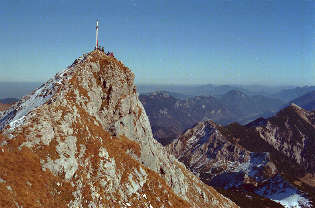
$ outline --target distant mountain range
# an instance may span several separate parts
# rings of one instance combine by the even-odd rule
[[[163,91],[159,91],[144,93],[140,95],[142,95],[147,96],[145,95],[151,96],[151,95],[159,93],[160,94],[168,94],[168,95],[177,99],[179,99],[184,100],[192,97],[194,96],[191,96],[180,93],[168,91],[165,91],[161,90]]]
[[[313,88],[315,88],[315,86],[306,86],[302,87],[290,86],[279,86],[257,85],[221,85],[208,84],[204,85],[138,85],[137,90],[141,94],[151,93],[157,91],[165,91],[178,93],[187,96],[191,97],[198,96],[220,96],[232,90],[242,91],[244,93],[248,95],[261,95],[283,100],[285,102],[287,102],[310,91]]]
[[[241,123],[246,123],[257,118],[259,116],[267,117],[272,115],[280,109],[284,104],[281,100],[260,95],[254,95],[250,96],[238,90],[232,90],[219,97],[219,101],[238,117],[237,121]],[[232,120],[229,121],[232,122]]]
[[[309,112],[293,104],[278,112],[276,115],[268,119],[260,118],[244,126],[234,123],[224,127],[217,124],[211,121],[200,122],[180,136],[169,145],[168,149],[194,173],[200,177],[202,181],[215,187],[242,207],[280,207],[276,204],[272,204],[268,201],[264,201],[261,197],[270,199],[286,207],[312,207],[315,202],[315,164],[314,160],[315,156],[315,112]]]
[[[291,101],[290,103],[294,103],[298,105],[307,110],[315,110],[315,90],[313,91],[312,91]]]
[[[315,91],[315,86],[305,86],[303,87],[298,87],[290,89],[281,90],[280,92],[273,94],[273,97],[280,99],[286,102],[292,101],[293,100],[297,98],[313,91]]]
[[[144,94],[139,97],[144,106],[150,120],[154,136],[158,141],[164,145],[169,143],[178,136],[186,129],[191,127],[197,122],[210,119],[223,125],[236,121],[242,123],[246,123],[255,119],[261,116],[268,116],[279,110],[284,104],[284,103],[279,100],[262,96],[249,96],[242,92],[237,90],[232,90],[219,97],[207,96],[197,96],[184,99],[179,99],[178,93],[176,99],[174,93],[164,92],[157,92]]]
[[[7,98],[7,97],[20,98],[31,92],[36,88],[40,87],[42,83],[38,82],[0,82],[0,99]]]
[[[0,103],[5,104],[12,104],[18,101],[18,99],[16,98],[2,98],[4,99],[0,99]]]
[[[213,97],[221,96],[226,93],[232,90],[240,91],[248,95],[261,95],[274,98],[279,99],[286,103],[296,98],[314,90],[315,90],[315,86],[306,86],[302,87],[290,86],[279,86],[257,85],[239,85],[231,84],[219,85],[215,84],[193,85],[170,85],[162,84],[158,85],[148,84],[139,84],[137,87],[137,91],[141,94],[151,93],[157,91],[162,91],[173,92],[172,96],[177,97],[175,98],[185,99],[189,97],[202,96],[215,96]],[[29,93],[36,88],[40,87],[42,83],[38,82],[0,82],[0,99],[2,98],[11,97],[20,98]]]
[[[140,94],[151,93],[157,91],[163,91],[179,93],[189,97],[198,96],[212,96],[221,95],[231,90],[241,90],[246,92],[249,90],[247,90],[241,86],[233,85],[219,85],[208,84],[204,85],[138,85],[138,90]]]
[[[18,101],[18,99],[14,98],[6,98],[4,99],[0,99],[0,117],[2,114],[2,112],[10,108],[10,106],[14,103]]]
[[[141,95],[140,94],[139,98],[143,104],[150,121],[154,137],[161,143],[165,145],[169,143],[179,135],[186,129],[190,127],[199,121],[211,118],[217,121],[224,122],[224,123],[229,121],[225,118],[231,118],[234,114],[231,112],[219,102],[216,98],[212,97],[199,96],[183,100],[175,98],[166,92],[156,92],[151,94]]]

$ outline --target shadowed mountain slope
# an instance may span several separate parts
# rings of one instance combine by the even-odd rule
[[[244,126],[235,123],[224,127],[216,124],[210,120],[201,122],[197,124],[175,140],[168,147],[169,151],[182,162],[196,175],[204,182],[217,188],[227,196],[232,196],[232,199],[239,205],[243,207],[251,207],[250,204],[259,203],[266,203],[265,206],[277,207],[274,205],[270,206],[270,201],[263,200],[266,198],[280,203],[286,207],[310,207],[315,203],[314,178],[314,150],[315,137],[314,112],[309,112],[293,104],[279,112],[274,116],[268,119],[261,118]],[[251,203],[246,204],[247,199]]]
[[[240,91],[236,90],[232,90],[221,96],[219,100],[223,104],[232,112],[238,116],[242,118],[242,122],[250,120],[257,118],[257,116],[261,116],[270,115],[280,110],[280,108],[285,104],[280,100],[276,99],[267,97],[260,95],[252,95],[250,96]],[[241,122],[241,119],[237,120]]]
[[[310,111],[315,110],[315,90],[313,91],[308,93],[291,101],[290,103],[294,103],[303,108]]]
[[[145,108],[151,123],[154,137],[162,144],[164,145],[168,144],[185,130],[191,127],[196,123],[202,120],[206,120],[210,118],[223,122],[228,122],[225,120],[233,115],[229,110],[222,106],[222,105],[216,98],[212,97],[207,97],[201,96],[190,98],[183,100],[172,97],[169,93],[163,92],[155,92],[153,93],[144,95],[140,95],[140,99],[143,104]]]
[[[315,86],[306,86],[302,87],[298,87],[291,89],[286,89],[282,90],[279,92],[275,94],[273,94],[273,97],[283,100],[284,102],[288,102],[299,97],[311,92],[315,90]]]
[[[281,101],[263,96],[249,96],[240,91],[232,90],[220,97],[204,96],[199,96],[182,99],[175,98],[172,93],[164,92],[156,92],[140,95],[140,99],[144,106],[150,120],[154,136],[161,144],[166,145],[170,143],[187,129],[190,128],[198,122],[210,119],[220,124],[225,125],[232,122],[236,122],[247,123],[259,117],[272,115],[273,113],[278,111],[283,104]]]

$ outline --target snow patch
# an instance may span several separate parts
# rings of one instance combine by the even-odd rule
[[[63,76],[66,70],[65,71],[60,73],[56,74],[54,78],[51,79],[33,92],[32,94],[24,97],[16,104],[9,109],[5,113],[0,120],[0,130],[2,130],[5,126],[9,124],[10,128],[10,130],[12,130],[24,123],[25,117],[25,116],[38,107],[42,105],[52,98],[52,97],[56,92],[58,87],[62,82]]]
[[[212,181],[213,184],[217,184],[215,185],[224,187],[224,189],[228,189],[234,187],[238,187],[244,184],[244,179],[249,177],[254,179],[258,182],[262,182],[265,179],[262,173],[266,164],[269,162],[269,153],[250,153],[249,159],[245,162],[241,162],[237,161],[233,162],[227,161],[223,163],[219,161],[212,166],[215,167],[221,167],[224,165],[228,166],[225,171],[215,176]]]
[[[298,190],[294,187],[282,179],[282,177],[278,175],[272,179],[269,184],[262,187],[256,191],[257,194],[263,196],[281,204],[282,205],[287,208],[298,208],[311,207],[310,201]]]

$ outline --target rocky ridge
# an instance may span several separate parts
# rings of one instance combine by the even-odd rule
[[[113,57],[106,56],[103,52],[96,50],[77,59],[72,65],[36,90],[30,95],[23,98],[4,113],[0,118],[0,207],[7,207],[156,207],[237,207],[234,203],[200,181],[172,156],[153,138],[149,122],[144,109],[138,98],[133,82],[134,76],[132,72],[120,62]]]
[[[243,138],[230,136],[226,136],[225,127],[220,126],[210,120],[199,123],[179,137],[168,146],[168,150],[181,161],[196,175],[204,182],[217,188],[223,193],[230,197],[241,207],[252,207],[255,203],[262,207],[281,207],[281,205],[288,208],[295,207],[311,207],[311,202],[308,195],[301,191],[292,184],[282,177],[274,161],[275,158],[268,152],[259,151],[259,148],[249,150],[243,146]],[[263,125],[267,122],[261,119],[256,121],[256,124]],[[249,133],[249,139],[255,143],[255,137],[251,137]],[[256,140],[256,147],[260,144]],[[238,130],[243,131],[239,127]]]
[[[173,153],[175,157],[184,163],[192,172],[200,177],[205,183],[227,189],[233,187],[239,187],[248,184],[255,186],[264,182],[277,174],[277,170],[274,164],[270,161],[270,157],[268,153],[255,153],[247,150],[235,142],[233,143],[223,136],[219,130],[219,126],[210,120],[196,124],[193,128],[189,129],[181,136],[171,144],[168,147],[169,151]]]
[[[315,110],[315,90],[314,90],[310,92],[291,101],[290,103],[294,103],[306,110],[311,111]]]
[[[263,120],[258,123],[254,122],[248,125],[254,127],[258,133],[261,139],[265,141],[277,150],[296,162],[296,163],[304,168],[306,172],[315,173],[315,160],[314,162],[315,155],[314,151],[315,145],[315,112],[311,112],[307,111],[300,107],[292,103],[290,106],[282,110],[275,116],[268,119]]]

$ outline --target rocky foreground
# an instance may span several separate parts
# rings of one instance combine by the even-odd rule
[[[134,84],[134,74],[120,62],[113,57],[106,56],[103,52],[96,50],[77,59],[72,65],[36,90],[30,95],[23,98],[0,116],[0,207],[151,207],[237,207],[234,203],[203,183],[172,156],[166,152],[162,146],[153,139],[149,121],[142,105],[138,98]]]

